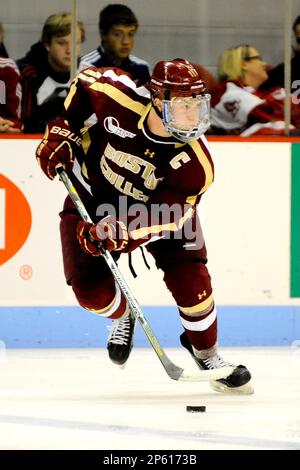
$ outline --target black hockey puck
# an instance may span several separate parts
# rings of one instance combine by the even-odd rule
[[[186,406],[186,411],[189,412],[195,413],[198,412],[205,412],[206,410],[206,406]]]

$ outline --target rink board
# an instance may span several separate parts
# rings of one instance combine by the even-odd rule
[[[89,348],[106,347],[110,320],[99,317],[78,307],[0,307],[0,356],[2,348]],[[282,306],[278,307],[258,306],[253,307],[222,306],[218,307],[219,346],[288,346],[300,349],[300,307]],[[146,317],[163,347],[180,347],[179,337],[183,330],[175,307],[151,307],[147,306],[142,309]],[[135,347],[151,347],[142,329],[138,326],[135,335]]]
[[[215,164],[215,182],[203,197],[200,208],[200,215],[208,249],[209,264],[219,313],[220,339],[225,344],[236,345],[290,344],[300,337],[298,333],[300,285],[299,279],[300,259],[298,238],[299,230],[299,187],[297,173],[299,167],[299,144],[284,142],[218,142],[210,142]],[[101,332],[93,331],[94,322],[100,319],[77,307],[71,290],[65,283],[60,249],[58,213],[65,197],[65,188],[57,181],[51,182],[43,175],[33,156],[39,139],[22,139],[0,139],[0,173],[2,184],[0,192],[0,337],[9,347],[36,346],[45,344],[45,347],[90,345],[80,333],[80,329],[86,330],[89,337],[95,335],[94,341],[102,342]],[[173,337],[180,325],[174,303],[149,255],[150,272],[145,266],[139,253],[133,254],[133,263],[139,277],[134,281],[128,268],[127,256],[121,260],[120,267],[138,300],[148,313],[155,329],[162,329],[162,337],[172,346]],[[44,333],[53,329],[54,335]],[[104,338],[107,329],[101,328]],[[42,330],[35,331],[38,324]]]

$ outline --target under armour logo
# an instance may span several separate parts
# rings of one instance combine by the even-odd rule
[[[200,300],[202,300],[202,297],[206,297],[207,295],[206,290],[202,291],[204,292],[198,294],[199,301]]]
[[[150,149],[147,149],[144,153],[144,155],[149,155],[150,159],[151,157],[152,159],[155,154],[155,152],[150,152]]]

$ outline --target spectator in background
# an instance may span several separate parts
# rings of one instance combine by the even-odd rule
[[[20,74],[16,64],[13,60],[8,58],[7,52],[3,44],[4,31],[1,22],[0,25],[0,133],[20,133],[22,126],[20,119],[21,101],[21,97]]]
[[[32,65],[39,66],[40,69],[43,66],[47,66],[48,58],[47,54],[47,50],[45,46],[40,39],[39,41],[33,44],[25,55],[25,56],[16,60],[16,62],[20,70],[23,70],[24,67],[28,65]]]
[[[37,133],[44,132],[47,123],[51,120],[56,118],[62,113],[64,100],[68,93],[71,81],[70,73],[71,61],[71,28],[72,18],[69,13],[64,12],[51,15],[47,19],[43,27],[41,41],[32,46],[26,56],[18,61],[21,71],[23,92],[22,111],[22,118],[24,125],[24,132],[31,133]],[[82,22],[78,20],[77,35],[77,57],[80,53],[81,45],[85,38],[85,30]]]
[[[214,92],[214,90],[218,83],[217,81],[211,73],[206,68],[201,65],[197,65],[197,70],[199,74],[205,83],[206,85],[206,92],[212,95]]]
[[[2,23],[0,23],[0,57],[4,58],[8,58],[8,54],[3,42],[4,36],[4,31]]]
[[[300,86],[297,84],[295,82],[293,87],[293,82],[300,79],[300,15],[295,20],[293,24],[293,28],[294,36],[295,43],[293,47],[294,56],[291,61],[291,92],[294,92]],[[268,73],[269,78],[263,85],[263,89],[268,89],[274,87],[284,87],[284,63],[282,63],[271,69]]]
[[[80,70],[90,66],[101,67],[117,67],[130,74],[132,78],[139,86],[149,82],[150,76],[149,64],[143,60],[131,54],[135,41],[135,37],[138,27],[138,21],[131,9],[124,5],[120,4],[110,4],[100,11],[99,20],[99,30],[101,41],[101,45],[96,49],[83,56],[81,59],[79,67]]]
[[[283,134],[285,126],[284,119],[284,100],[285,94],[284,89],[279,87],[264,91],[258,89],[267,79],[266,65],[256,48],[248,45],[241,45],[226,50],[220,58],[218,66],[218,77],[220,82],[215,89],[212,98],[211,121],[211,133],[224,134],[238,134],[242,136],[248,136],[260,134]],[[300,123],[298,107],[292,104],[292,120],[291,131],[297,134]]]

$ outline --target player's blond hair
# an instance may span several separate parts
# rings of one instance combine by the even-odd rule
[[[72,17],[71,13],[65,12],[60,12],[62,13],[53,14],[49,16],[45,22],[43,27],[41,40],[43,44],[48,45],[50,44],[53,37],[63,37],[68,35],[71,33]],[[78,20],[77,23],[81,33],[81,42],[84,42],[85,38],[85,29],[82,21]]]
[[[246,44],[227,49],[222,54],[219,59],[217,73],[218,79],[219,81],[230,80],[241,80],[243,76],[243,63],[249,56],[251,46]]]

